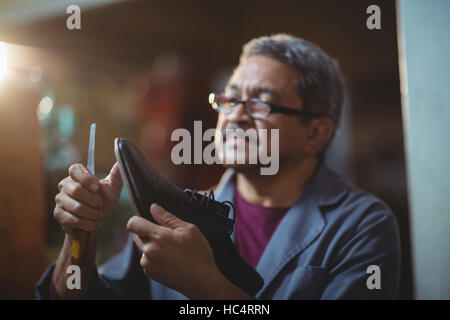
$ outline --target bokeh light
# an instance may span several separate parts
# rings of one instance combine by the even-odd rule
[[[38,117],[41,119],[47,116],[52,110],[54,105],[53,100],[48,96],[46,96],[42,98],[38,106]]]
[[[0,79],[1,81],[4,77],[5,78],[7,71],[7,47],[5,43],[1,42],[0,43]]]

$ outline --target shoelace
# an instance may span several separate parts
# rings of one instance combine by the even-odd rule
[[[192,203],[193,200],[197,198],[198,200],[198,196],[201,196],[200,203],[199,201],[198,205],[200,208],[205,201],[206,201],[206,203],[205,207],[208,208],[211,200],[215,201],[214,193],[212,189],[207,193],[202,194],[198,193],[196,189],[193,190],[189,189],[185,189],[185,192],[189,192],[191,195],[188,203]],[[231,235],[234,229],[234,225],[236,220],[236,214],[237,212],[235,207],[233,203],[232,202],[227,200],[220,203],[228,205],[233,210],[232,225],[232,226],[229,231],[229,235]]]

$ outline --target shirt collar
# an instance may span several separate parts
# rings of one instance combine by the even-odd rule
[[[348,186],[335,172],[328,168],[327,164],[321,163],[309,182],[302,195],[299,199],[303,198],[305,194],[312,197],[314,202],[318,206],[325,206],[334,204],[344,197],[348,191]],[[214,192],[217,200],[222,201],[233,201],[235,189],[235,180],[236,172],[232,169],[227,169],[222,176],[217,185]]]
[[[341,177],[336,174],[335,172],[328,168],[326,164],[321,164],[316,171],[308,185],[305,191],[309,193],[312,198],[313,196],[314,201],[317,206],[324,206],[331,205],[339,201],[346,195],[348,191],[348,187],[347,182],[344,182]]]

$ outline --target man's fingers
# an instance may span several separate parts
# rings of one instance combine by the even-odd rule
[[[111,169],[109,174],[106,178],[102,180],[102,182],[106,182],[110,184],[113,187],[121,189],[123,184],[118,163],[119,162],[116,162]]]
[[[143,251],[144,245],[149,242],[148,238],[143,238],[139,236],[138,235],[133,233],[132,236],[133,240],[138,248],[142,251]]]
[[[149,265],[149,261],[150,262],[148,258],[145,254],[144,252],[141,257],[140,264],[143,268],[145,268]]]
[[[56,206],[54,210],[54,216],[58,222],[62,225],[65,230],[68,228],[83,230],[89,232],[96,230],[98,228],[99,224],[96,222],[80,218],[68,212],[59,206]]]
[[[63,193],[59,193],[55,198],[56,204],[66,211],[70,212],[71,214],[76,216],[80,218],[86,219],[92,221],[101,221],[103,218],[103,212],[97,209],[94,209],[84,204],[73,199],[67,195]]]
[[[174,215],[165,210],[165,209],[154,203],[150,207],[150,211],[153,217],[157,223],[168,228],[173,229],[184,226],[187,223]]]
[[[75,181],[79,183],[85,188],[91,191],[92,192],[97,192],[99,188],[99,186],[98,179],[94,176],[81,164],[77,163],[70,166],[69,171],[69,176]]]
[[[102,199],[98,194],[91,192],[83,187],[80,183],[74,181],[68,176],[69,180],[64,179],[60,185],[59,188],[61,192],[76,200],[85,204],[93,208],[101,208],[103,204]]]
[[[136,234],[142,238],[147,238],[151,239],[158,240],[160,236],[164,233],[164,227],[155,224],[143,218],[138,216],[133,216],[135,217],[130,218],[127,224],[127,229],[131,232]]]
[[[155,267],[151,265],[151,260],[144,252],[141,257],[140,264],[146,274],[151,277],[153,276],[155,272],[152,272],[152,269]]]
[[[149,244],[144,246],[143,253],[141,257],[140,264],[144,271],[146,275],[154,280],[158,281],[158,277],[161,273],[161,268],[165,268],[165,266],[157,262],[161,259],[158,256],[158,249],[155,244],[151,245]]]
[[[67,176],[58,183],[58,188],[60,192],[61,190],[65,184],[70,183],[73,181],[70,176]]]

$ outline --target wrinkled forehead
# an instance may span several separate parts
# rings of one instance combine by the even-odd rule
[[[227,92],[233,91],[237,91],[243,94],[258,93],[265,93],[275,95],[289,95],[296,93],[297,83],[297,73],[288,65],[271,58],[260,56],[254,56],[249,58],[243,59],[234,71],[227,84],[226,89]]]

